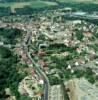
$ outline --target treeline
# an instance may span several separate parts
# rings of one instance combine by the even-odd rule
[[[7,2],[23,2],[34,1],[32,0],[0,0],[0,2],[4,3]]]
[[[72,2],[69,3],[65,2],[67,3],[56,2],[58,3],[60,8],[67,7],[71,7],[77,10],[81,10],[89,12],[96,11],[98,11],[98,4],[88,3],[72,3],[74,2],[70,3]]]
[[[11,14],[11,10],[10,7],[0,7],[0,16],[9,16]]]
[[[38,1],[36,0],[0,0],[0,2],[4,3],[7,2],[23,2],[34,1]],[[44,1],[48,1],[55,2],[57,0],[41,0]]]
[[[58,7],[59,6],[55,6],[47,7],[49,6],[40,8],[34,8],[27,6],[23,7],[25,8],[17,8],[15,9],[16,13],[16,14],[21,15],[25,14],[23,15],[27,14],[31,14],[40,12],[45,11],[54,10],[52,9],[57,9]]]
[[[52,9],[57,9],[58,8],[57,4],[56,6],[54,6],[48,7],[50,6],[39,8],[33,8],[29,6],[25,6],[24,8],[17,8],[15,9],[15,13],[12,12],[10,7],[0,7],[0,15],[1,17],[4,16],[14,15],[12,14],[17,15],[26,15],[35,13],[45,11],[54,10]]]
[[[67,16],[62,16],[64,20],[65,17],[67,20],[84,20],[88,22],[92,23],[96,25],[98,25],[98,20],[96,19],[90,19],[78,17],[74,17],[74,16],[69,17],[69,15]]]

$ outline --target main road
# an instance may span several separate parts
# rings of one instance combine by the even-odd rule
[[[23,40],[20,44],[13,45],[7,44],[1,44],[0,46],[2,46],[10,48],[14,47],[17,48],[17,47],[22,48],[23,53],[26,54],[29,61],[33,63],[31,64],[35,66],[34,67],[35,70],[38,74],[39,75],[43,77],[44,81],[44,94],[43,98],[44,100],[48,100],[49,88],[50,84],[49,86],[49,81],[47,77],[43,71],[42,72],[41,65],[39,65],[36,63],[35,62],[32,58],[31,59],[30,52],[28,50],[28,46],[30,43],[31,38],[32,40],[32,35],[33,31],[32,28],[30,28],[31,25],[30,24],[32,23],[32,19],[30,19],[30,21],[27,27],[23,26],[25,27],[21,27],[21,24],[20,27],[16,25],[5,23],[3,26],[3,23],[0,27],[2,28],[3,27],[8,27],[8,26],[12,28],[13,27],[19,29],[24,28],[21,30],[25,29],[27,33]]]
[[[44,81],[44,93],[43,100],[48,100],[49,96],[48,98],[49,94],[48,96],[49,92],[49,85],[50,87],[49,81],[45,73],[42,71],[41,67],[42,66],[38,64],[31,58],[30,53],[28,49],[28,46],[32,38],[32,30],[28,30],[27,34],[24,39],[21,45],[21,47],[24,53],[26,54],[29,61],[33,63],[31,64],[34,65],[33,67],[38,74],[39,75],[42,77],[43,77]]]

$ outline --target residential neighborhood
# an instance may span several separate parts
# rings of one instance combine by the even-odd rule
[[[93,11],[91,12],[82,10],[75,9],[74,7],[66,6],[61,6],[58,8],[53,8],[53,9],[40,12],[35,12],[31,16],[30,14],[26,15],[25,14],[21,15],[13,14],[9,16],[1,16],[0,19],[0,64],[1,68],[0,72],[1,84],[0,100],[98,100],[98,43],[98,22],[97,24],[98,17],[98,13]]]

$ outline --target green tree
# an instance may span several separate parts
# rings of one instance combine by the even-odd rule
[[[11,52],[8,48],[2,47],[0,49],[0,55],[2,55],[0,59],[0,100],[5,100],[6,95],[5,94],[5,88],[8,87],[11,89],[13,96],[14,94],[17,98],[17,100],[18,100],[19,96],[20,96],[18,92],[18,84],[21,80],[22,79],[23,79],[25,75],[19,74],[17,68],[18,70],[17,66],[18,60],[17,55],[14,55],[12,51]]]

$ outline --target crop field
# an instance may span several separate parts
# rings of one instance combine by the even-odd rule
[[[38,0],[39,1],[26,2],[21,2],[17,3],[19,2],[13,3],[0,3],[0,7],[10,7],[13,13],[15,10],[15,8],[22,8],[26,6],[29,6],[33,8],[40,8],[47,7],[56,6],[58,4],[55,2],[42,1]]]
[[[58,4],[56,2],[52,2],[44,1],[34,1],[31,3],[31,7],[36,8],[37,8],[50,7],[48,6],[52,7],[50,6],[56,6]]]
[[[22,2],[20,3],[0,3],[0,7],[10,7],[12,11],[13,13],[15,9],[16,8],[23,8],[24,6],[28,6],[32,3],[28,2]]]
[[[49,7],[58,5],[57,2],[53,2],[45,1],[38,0],[36,1],[23,2],[19,2],[7,3],[0,3],[0,7],[10,7],[13,13],[15,9],[16,8],[22,8],[26,6],[29,6],[33,8],[38,8]],[[64,3],[68,2],[66,3],[70,2],[69,3],[75,2],[88,3],[94,3],[98,4],[98,0],[55,0],[62,3],[66,2]]]

